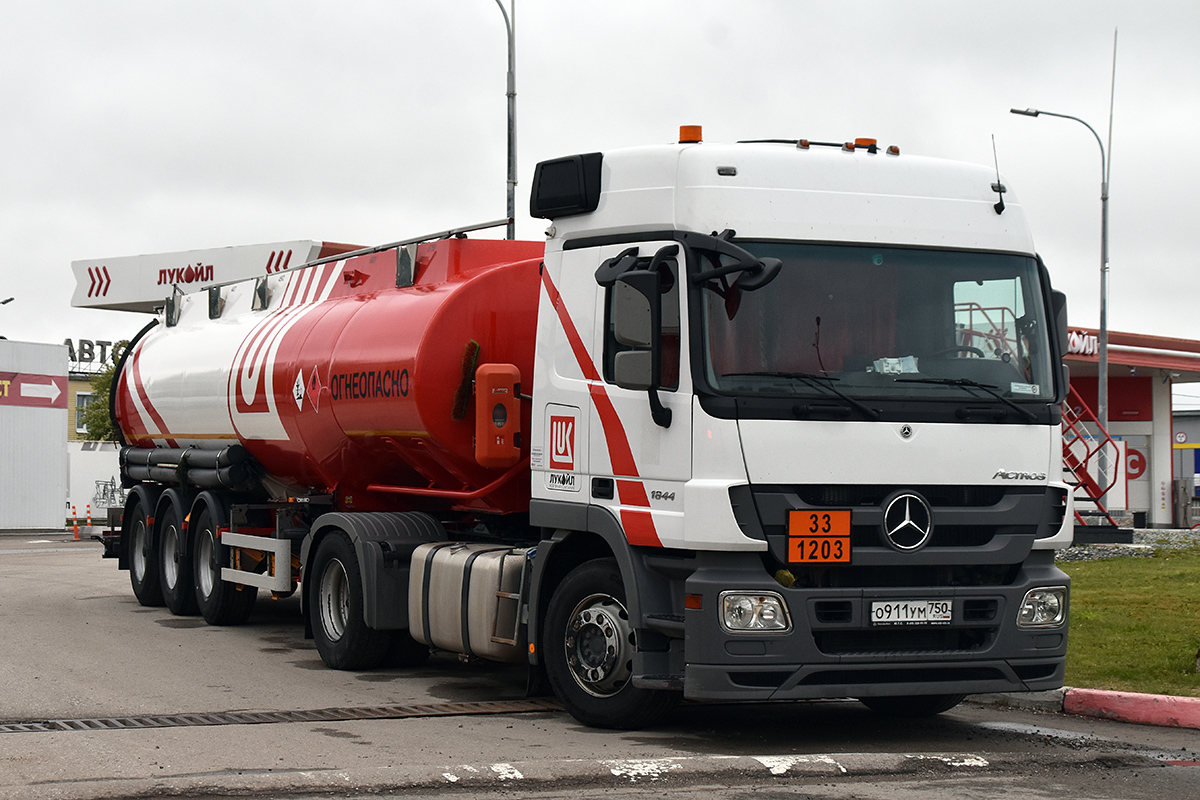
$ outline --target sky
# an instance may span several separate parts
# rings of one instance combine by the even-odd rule
[[[148,320],[140,314],[70,308],[73,260],[302,239],[372,245],[505,216],[507,47],[503,18],[495,0],[343,0],[337,4],[299,0],[104,0],[15,0],[5,6],[5,44],[0,56],[0,296],[0,336],[31,341],[128,338]],[[1110,94],[1115,98],[1111,148],[1109,328],[1200,340],[1200,150],[1189,141],[1200,127],[1200,5],[1193,0],[1138,3],[1086,0],[819,3],[794,0],[516,0],[518,182],[517,236],[541,240],[545,222],[527,216],[530,177],[537,161],[573,153],[676,141],[680,124],[702,124],[706,142],[775,137],[833,141],[869,136],[910,153],[993,165],[993,141],[1009,196],[1024,203],[1039,251],[1067,296],[1072,325],[1099,324],[1101,148],[1086,127],[1070,120],[1013,116],[1008,109],[1033,107],[1083,118],[1107,141]],[[1114,29],[1118,33],[1115,90],[1112,83]]]

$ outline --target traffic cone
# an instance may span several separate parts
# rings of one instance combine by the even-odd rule
[[[92,525],[90,503],[86,507],[86,524],[89,529]]]
[[[80,540],[76,506],[72,504],[72,512],[73,524],[74,538],[75,542]]]

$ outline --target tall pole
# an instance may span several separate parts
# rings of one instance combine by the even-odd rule
[[[1069,115],[1030,108],[1026,109],[1011,109],[1011,113],[1034,117],[1043,115],[1069,119],[1083,124],[1094,136],[1100,148],[1102,177],[1101,186],[1101,201],[1100,296],[1099,319],[1097,413],[1102,430],[1107,433],[1109,421],[1108,392],[1108,339],[1107,308],[1109,271],[1108,246],[1108,209],[1111,143],[1113,112],[1113,101],[1115,97],[1115,66],[1117,33],[1114,29],[1112,81],[1110,92],[1110,109],[1108,139],[1109,143],[1107,154],[1104,142],[1092,126],[1082,119]],[[1098,484],[1102,487],[1107,485],[1108,465],[1107,446],[1099,449]]]
[[[1110,110],[1108,134],[1108,162],[1104,157],[1104,148],[1102,147],[1102,167],[1103,175],[1101,199],[1102,205],[1100,320],[1099,337],[1099,371],[1097,405],[1101,424],[1106,434],[1109,423],[1108,384],[1108,339],[1107,306],[1109,275],[1108,242],[1108,208],[1109,182],[1111,170],[1113,111],[1115,96],[1115,65],[1118,30],[1114,29],[1112,72],[1110,90]],[[1101,448],[1101,455],[1099,463],[1101,486],[1106,486],[1107,446]]]
[[[503,15],[507,31],[508,55],[507,88],[508,122],[507,129],[507,159],[508,163],[507,186],[507,239],[511,240],[515,239],[515,189],[517,181],[516,172],[516,92],[515,69],[515,0],[509,0],[511,15],[505,8],[502,0],[495,0]]]

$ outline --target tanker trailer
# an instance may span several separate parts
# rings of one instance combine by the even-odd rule
[[[328,579],[348,591],[364,579],[360,564],[396,564],[398,553],[377,542],[398,535],[413,545],[447,538],[444,522],[453,528],[476,527],[476,517],[503,521],[528,512],[528,444],[516,432],[529,427],[529,406],[518,399],[520,376],[532,376],[540,244],[454,238],[320,263],[270,276],[170,298],[160,324],[151,324],[129,347],[114,381],[113,414],[123,436],[122,475],[131,491],[123,522],[122,562],[128,565],[133,591],[143,605],[165,604],[176,614],[200,613],[212,624],[244,621],[260,588],[282,595],[294,591],[301,576],[301,556],[315,555],[324,537],[311,525],[324,512],[341,512],[355,551],[322,561],[353,566]],[[334,666],[352,668],[378,663],[395,631],[406,627],[404,564],[364,580],[375,592],[366,608],[332,616],[315,630],[323,656]],[[474,416],[467,415],[479,363],[504,363],[511,417],[497,453],[476,452]],[[305,597],[306,612],[320,605]]]

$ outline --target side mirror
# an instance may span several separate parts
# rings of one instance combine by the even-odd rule
[[[653,354],[647,350],[623,351],[615,355],[614,363],[614,378],[618,386],[629,389],[649,390],[655,387],[653,363]]]
[[[617,353],[614,360],[614,381],[622,388],[648,391],[652,415],[655,423],[663,427],[670,427],[671,411],[663,406],[657,392],[661,378],[661,278],[657,270],[634,270],[620,275],[613,284],[612,305],[613,334],[617,342],[635,349]]]
[[[1054,326],[1057,339],[1059,357],[1066,356],[1069,346],[1069,331],[1067,319],[1067,297],[1062,291],[1051,291],[1051,304],[1054,317]]]
[[[655,345],[660,327],[660,309],[659,296],[661,281],[657,272],[633,271],[620,275],[614,283],[613,309],[614,338],[623,345],[639,348],[647,348]]]

